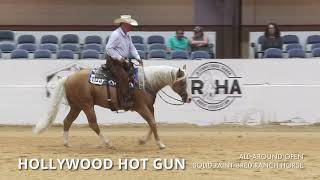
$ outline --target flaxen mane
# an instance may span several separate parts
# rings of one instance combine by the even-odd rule
[[[176,76],[179,69],[179,68],[168,66],[162,65],[164,66],[148,66],[144,68],[144,73],[141,67],[139,69],[139,80],[141,83],[143,76],[143,74],[145,74],[144,79],[145,77],[145,80],[146,86],[150,87],[153,91],[157,91],[167,85],[172,85],[177,78]]]

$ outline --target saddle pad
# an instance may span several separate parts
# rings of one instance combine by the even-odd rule
[[[112,76],[104,72],[101,67],[99,68],[92,69],[89,75],[88,80],[91,84],[103,86],[104,85],[106,85],[114,87],[117,85],[116,81],[114,80]],[[137,82],[138,82],[138,70],[135,66],[133,75],[134,77],[134,81]],[[136,83],[135,83],[133,84],[138,84]]]

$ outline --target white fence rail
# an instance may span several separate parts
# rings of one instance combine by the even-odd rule
[[[255,124],[273,122],[283,122],[295,124],[308,124],[320,121],[320,62],[315,59],[300,60],[296,59],[284,60],[271,59],[265,60],[225,60],[181,61],[145,61],[145,65],[168,65],[180,67],[186,63],[189,77],[189,90],[193,92],[194,100],[191,104],[187,104],[183,106],[172,106],[165,103],[158,98],[155,105],[157,122],[166,123],[188,123],[202,125],[225,123],[240,123]],[[9,60],[0,62],[0,124],[34,124],[46,111],[49,100],[46,96],[51,88],[46,88],[48,81],[54,81],[57,77],[66,75],[80,67],[90,68],[96,67],[105,62],[100,60],[77,61],[73,60]],[[96,107],[99,124],[144,123],[144,121],[137,113],[131,112],[116,114],[107,109]],[[61,123],[69,108],[63,105],[55,122]],[[87,123],[83,113],[75,123]],[[171,90],[165,88],[170,94],[175,95]]]

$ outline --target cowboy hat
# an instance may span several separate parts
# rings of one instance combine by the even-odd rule
[[[132,16],[130,15],[121,15],[120,18],[115,19],[114,22],[116,24],[125,23],[129,24],[133,26],[138,26],[138,22],[130,17]]]

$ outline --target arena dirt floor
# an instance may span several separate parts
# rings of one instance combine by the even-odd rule
[[[68,179],[86,180],[101,179],[117,179],[121,180],[128,179],[174,179],[178,180],[225,179],[320,179],[320,126],[307,126],[293,127],[274,125],[269,125],[250,127],[227,125],[221,125],[209,127],[201,127],[189,125],[160,125],[159,130],[161,139],[168,147],[164,150],[159,150],[155,144],[153,139],[145,145],[138,145],[137,139],[146,133],[146,127],[141,125],[123,125],[119,126],[105,126],[100,129],[112,140],[116,148],[112,150],[101,146],[98,137],[86,126],[72,126],[70,133],[70,148],[62,146],[62,127],[56,126],[51,128],[41,135],[32,134],[30,126],[0,126],[0,179],[7,180],[20,179],[57,179],[61,180]],[[42,158],[46,160],[50,159],[77,158],[109,158],[115,161],[121,158],[184,158],[186,162],[186,170],[155,170],[149,163],[147,171],[141,169],[128,171],[115,168],[111,170],[18,170],[18,158]],[[251,162],[255,160],[239,160],[242,154],[254,155],[259,154],[296,154],[303,155],[303,159],[296,160],[292,159],[271,160],[267,162],[296,162],[303,164],[304,168],[296,169],[256,168],[251,169],[243,168],[194,168],[192,163],[227,162]],[[268,160],[256,160],[263,163]]]

